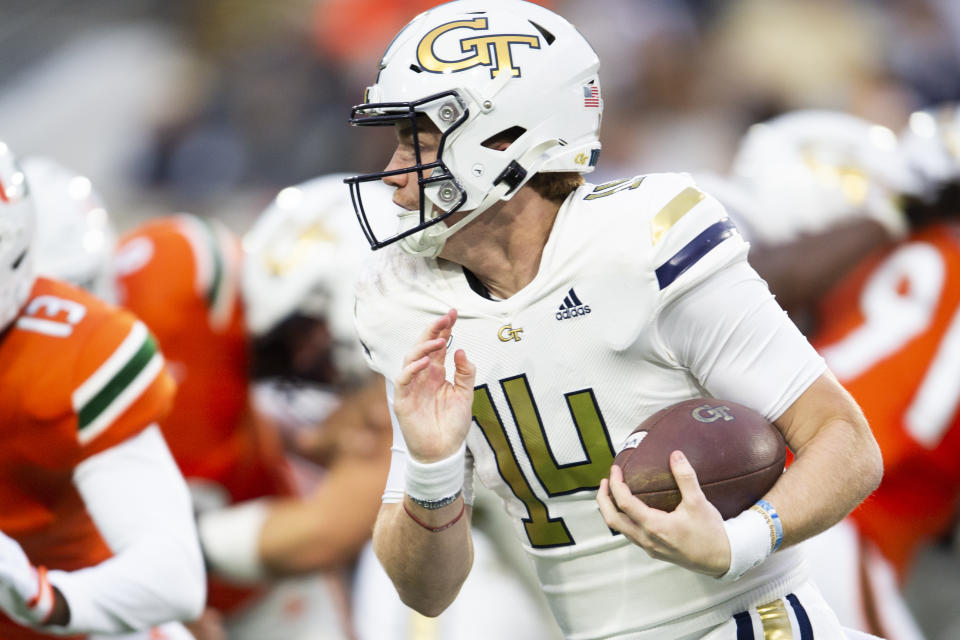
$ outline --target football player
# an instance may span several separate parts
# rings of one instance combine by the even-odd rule
[[[898,244],[863,261],[822,300],[819,330],[812,339],[815,345],[864,410],[882,450],[885,472],[880,488],[841,525],[810,541],[817,549],[813,570],[833,585],[828,594],[837,604],[838,612],[852,619],[850,623],[893,640],[921,638],[920,632],[899,603],[899,585],[921,547],[949,533],[956,520],[960,481],[955,460],[960,451],[958,359],[956,349],[960,312],[960,146],[960,108],[953,104],[914,113],[902,138],[904,150],[923,182],[919,195],[909,199],[908,211],[912,232]]]
[[[347,594],[337,568],[352,560],[369,538],[388,464],[389,421],[382,397],[383,383],[370,374],[359,351],[352,324],[352,278],[365,251],[341,177],[320,178],[282,191],[240,242],[222,223],[185,214],[150,220],[121,238],[115,263],[120,301],[140,314],[155,333],[181,385],[171,413],[161,424],[173,453],[194,493],[202,548],[211,573],[209,606],[220,613],[231,638],[284,639],[348,638]],[[322,481],[306,488],[285,457],[283,433],[295,441],[298,429],[320,424],[325,430],[349,435],[364,432],[370,442],[363,446],[342,445],[326,464]]]
[[[138,319],[64,282],[35,276],[34,194],[45,185],[32,186],[6,146],[0,145],[0,394],[0,428],[5,433],[0,476],[0,638],[22,640],[58,635],[90,638],[109,637],[178,639],[190,637],[180,625],[165,622],[196,619],[204,606],[205,578],[188,492],[157,426],[169,407],[174,388],[152,335]]]
[[[596,54],[575,28],[557,14],[528,2],[457,0],[418,15],[389,45],[363,104],[352,110],[353,125],[395,125],[397,147],[385,171],[350,178],[358,215],[372,248],[378,249],[358,286],[356,324],[371,365],[386,376],[395,425],[394,458],[374,536],[375,550],[404,601],[426,615],[437,615],[454,600],[473,562],[470,536],[473,471],[501,496],[531,557],[555,617],[568,638],[752,638],[790,629],[796,638],[843,637],[839,623],[807,578],[799,542],[835,523],[878,484],[881,470],[880,452],[860,411],[777,304],[746,260],[747,248],[717,202],[681,173],[637,176],[598,185],[581,183],[597,161],[602,96]],[[778,424],[797,460],[756,506],[725,522],[704,498],[693,470],[679,451],[670,460],[684,499],[672,514],[651,509],[632,496],[612,462],[617,447],[638,422],[676,401],[709,394],[751,406]],[[405,212],[398,217],[364,207],[364,186],[384,180]]]
[[[902,195],[917,192],[918,184],[900,149],[893,130],[841,111],[807,109],[793,111],[752,126],[742,139],[728,177],[697,175],[698,183],[721,201],[750,245],[749,260],[802,331],[812,331],[815,305],[838,278],[870,252],[904,237],[908,227]]]

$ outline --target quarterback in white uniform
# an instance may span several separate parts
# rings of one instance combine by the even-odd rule
[[[469,528],[473,472],[504,499],[562,631],[570,638],[754,638],[778,629],[794,638],[843,637],[839,624],[806,577],[801,551],[790,546],[838,521],[875,486],[880,474],[880,455],[862,415],[746,262],[747,247],[719,204],[683,174],[659,174],[575,187],[596,162],[601,104],[596,55],[571,24],[542,7],[514,0],[493,3],[459,0],[420,14],[394,40],[383,57],[377,82],[351,117],[354,125],[396,124],[399,144],[385,172],[351,178],[358,218],[376,254],[358,284],[356,323],[370,363],[386,377],[395,426],[394,459],[374,537],[378,556],[405,602],[426,615],[438,615],[455,597],[472,563]],[[684,500],[672,514],[651,509],[632,496],[611,462],[624,439],[646,416],[684,399],[713,396],[749,405],[776,422],[797,456],[794,464],[757,506],[726,522],[704,498],[690,464],[675,454],[670,461]],[[406,209],[392,237],[363,205],[363,183],[380,178],[395,188],[394,202]]]

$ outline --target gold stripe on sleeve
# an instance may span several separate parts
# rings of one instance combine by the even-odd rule
[[[779,599],[756,608],[760,618],[763,632],[763,640],[792,640],[794,637],[788,613],[783,599]]]
[[[653,247],[657,244],[663,235],[678,221],[696,205],[705,198],[705,194],[693,187],[687,187],[664,206],[653,218],[651,222],[651,240]]]

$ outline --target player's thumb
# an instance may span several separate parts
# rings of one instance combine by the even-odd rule
[[[467,357],[464,350],[460,349],[455,352],[454,357],[455,370],[454,377],[454,382],[458,389],[469,391],[471,393],[473,392],[476,373],[476,367]]]

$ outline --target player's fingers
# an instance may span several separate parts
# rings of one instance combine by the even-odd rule
[[[601,480],[596,499],[602,516],[607,525],[615,530],[623,532],[623,528],[629,528],[631,523],[628,517],[619,510],[610,493],[609,488],[609,480],[605,478]]]
[[[454,353],[454,362],[455,366],[454,383],[458,389],[465,391],[473,392],[476,373],[476,367],[467,357],[464,350],[460,349]]]
[[[428,367],[430,363],[430,356],[424,356],[407,364],[401,369],[396,381],[396,386],[399,388],[410,384],[416,375]]]
[[[694,469],[684,454],[681,451],[677,450],[672,452],[669,459],[671,470],[681,494],[681,501],[698,501],[704,499],[703,492]]]
[[[610,493],[609,479],[602,479],[597,494],[597,502],[601,515],[608,527],[625,535],[632,541],[645,549],[649,549],[653,543],[642,527],[633,522],[630,517],[618,508]]]
[[[451,308],[447,313],[435,320],[420,336],[419,342],[425,342],[440,337],[447,338],[457,318],[457,311]]]
[[[643,525],[650,516],[653,510],[633,495],[628,485],[623,482],[622,471],[618,465],[612,465],[608,482],[610,494],[618,509],[626,514],[633,521],[638,524]]]
[[[435,338],[418,344],[404,357],[404,366],[408,365],[419,360],[425,356],[435,353],[440,350],[445,346],[445,340],[442,338]]]

